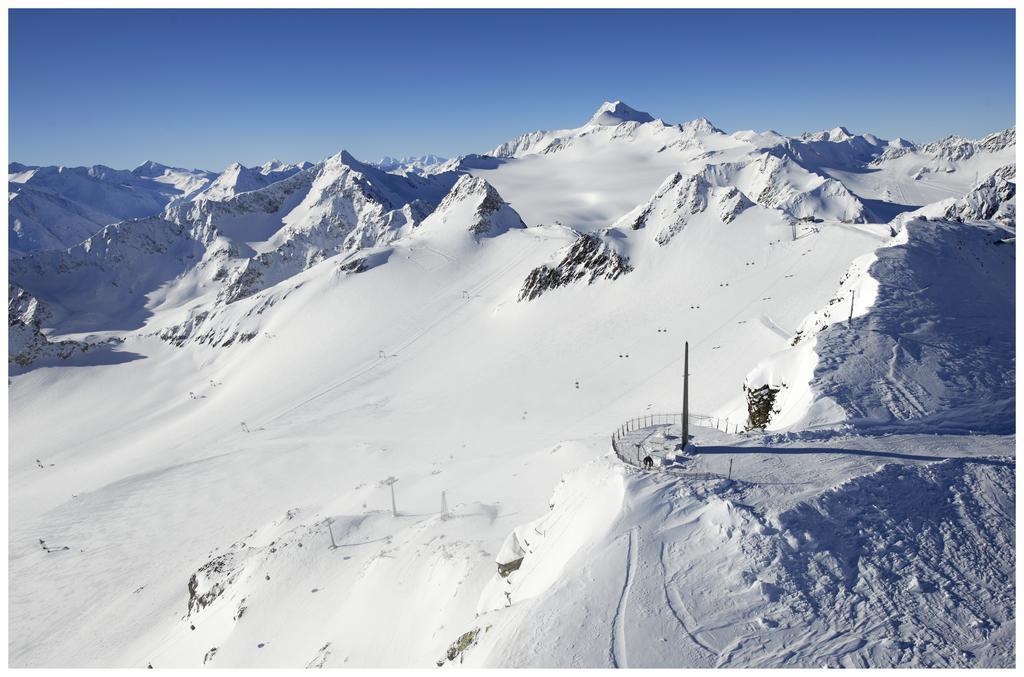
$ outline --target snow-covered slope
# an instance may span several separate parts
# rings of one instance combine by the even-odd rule
[[[890,226],[896,234],[886,246],[857,260],[842,278],[837,294],[824,307],[804,319],[793,346],[757,366],[746,378],[748,389],[778,389],[770,428],[791,429],[846,423],[860,429],[929,431],[946,430],[1010,433],[1014,430],[1015,382],[1015,252],[1014,241],[1015,186],[1003,171],[994,174],[961,200],[942,202],[902,216]]]
[[[791,139],[770,132],[726,134],[704,119],[673,125],[611,103],[580,129],[528,134],[487,154],[457,158],[419,173],[389,173],[343,152],[254,189],[171,201],[153,214],[109,225],[77,245],[13,259],[10,268],[10,409],[9,652],[11,666],[179,667],[738,666],[1011,666],[1014,654],[1014,193],[1011,147],[994,141],[953,162],[954,173],[903,174],[935,156],[843,129]],[[684,342],[689,342],[690,410],[731,422],[730,434],[695,426],[690,455],[654,474],[624,466],[610,451],[608,437],[629,417],[680,410]],[[778,388],[767,432],[746,429],[749,394],[762,385]],[[920,196],[941,192],[935,204],[884,197],[918,184]],[[954,194],[966,173],[1002,160]],[[34,169],[12,166],[19,180]]]
[[[741,457],[733,481],[697,482],[673,475],[630,472],[603,459],[565,477],[552,496],[550,513],[513,531],[525,557],[519,569],[504,578],[495,573],[481,599],[480,614],[467,628],[473,640],[453,661],[467,667],[771,667],[895,667],[964,666],[1012,663],[1013,566],[1000,551],[1013,548],[1012,462],[988,458],[947,460],[933,465],[885,465],[840,457],[834,487],[806,501],[768,499],[759,484],[764,472]],[[805,480],[800,448],[780,448],[780,480]],[[976,580],[991,580],[992,586],[979,595]]]

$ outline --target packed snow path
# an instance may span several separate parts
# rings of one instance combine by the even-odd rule
[[[489,628],[464,662],[472,666],[559,667],[835,667],[1012,665],[1014,625],[1013,489],[1015,466],[1006,438],[936,438],[926,453],[914,437],[838,438],[817,443],[784,443],[767,447],[751,439],[742,446],[725,446],[727,435],[703,430],[694,463],[714,469],[726,454],[734,458],[739,472],[752,480],[694,482],[666,472],[643,472],[604,458],[566,477],[552,499],[552,513],[523,529],[532,536],[521,569],[492,589],[508,589],[511,603],[484,614],[476,623]],[[594,502],[605,498],[600,488],[619,476],[623,503],[616,519],[602,531],[593,526]],[[827,472],[835,487],[822,493],[810,479]],[[552,580],[552,562],[566,562]],[[552,581],[538,593],[539,580]]]

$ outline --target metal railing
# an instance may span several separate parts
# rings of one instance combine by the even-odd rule
[[[659,426],[682,425],[682,413],[673,413],[671,414],[649,414],[627,420],[612,434],[611,441],[613,449],[618,457],[624,462],[639,467],[641,463],[635,448],[643,443],[654,431],[649,432],[645,435],[641,434],[646,429]],[[691,413],[688,418],[689,424],[704,427],[713,428],[728,433],[739,433],[742,429],[740,425],[723,418]],[[628,437],[631,443],[627,446],[624,442]]]

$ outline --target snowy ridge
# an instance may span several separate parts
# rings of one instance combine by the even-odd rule
[[[229,166],[206,187],[193,197],[208,200],[224,200],[235,196],[239,194],[260,189],[279,181],[283,180],[296,173],[309,168],[309,163],[303,163],[299,165],[287,165],[275,160],[268,162],[257,168],[248,168],[236,162]]]

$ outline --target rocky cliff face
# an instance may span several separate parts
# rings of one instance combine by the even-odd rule
[[[747,428],[764,430],[769,424],[773,414],[779,413],[774,407],[776,397],[780,391],[780,388],[772,388],[768,383],[758,387],[748,388],[744,385],[744,390],[747,398],[748,418]]]
[[[42,303],[23,289],[14,285],[9,285],[9,365],[28,366],[39,360],[47,358],[58,360],[65,360],[90,348],[87,344],[75,341],[51,341],[41,332],[42,323],[51,314]]]
[[[945,218],[962,222],[973,221],[994,220],[1008,227],[1015,227],[1015,165],[1006,165],[995,172],[964,197],[958,200],[945,211]]]
[[[571,245],[563,258],[554,266],[541,266],[533,270],[527,277],[518,297],[518,301],[530,301],[553,289],[571,284],[584,279],[590,284],[600,279],[614,280],[632,271],[628,259],[621,256],[597,236],[590,234],[583,234]]]

